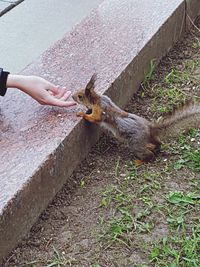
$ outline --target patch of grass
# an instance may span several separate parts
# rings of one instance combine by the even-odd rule
[[[64,254],[59,252],[59,251],[54,248],[54,254],[52,258],[53,259],[48,260],[47,265],[44,266],[47,267],[59,267],[70,266],[75,263],[77,263],[77,261],[73,258],[71,258],[67,259]]]
[[[118,215],[117,216],[113,216],[108,222],[108,229],[107,233],[113,242],[118,241],[122,242],[120,241],[123,239],[121,239],[124,235],[125,234],[133,230],[134,226],[134,220],[128,209],[123,208],[125,209],[120,208],[118,211]],[[126,239],[126,244],[128,244],[127,240]]]
[[[175,170],[179,170],[185,167],[187,167],[193,170],[194,171],[199,172],[200,170],[200,161],[199,163],[200,157],[200,151],[199,149],[192,152],[192,151],[185,153],[184,154],[181,159],[177,160],[174,164],[173,162],[173,166]]]
[[[183,101],[183,100],[185,97],[181,91],[176,87],[171,87],[173,88],[169,88],[166,92],[166,94],[167,100],[168,100],[170,104],[172,104]]]
[[[170,235],[169,237],[165,237],[159,242],[153,244],[153,248],[151,251],[149,256],[150,262],[154,262],[156,266],[164,267],[165,266],[178,267],[182,266],[187,267],[200,267],[200,225],[198,225],[188,231],[188,232],[184,231],[175,235]]]
[[[182,152],[179,159],[172,163],[172,165],[175,170],[179,170],[185,167],[189,168],[190,169],[195,172],[199,172],[200,170],[200,149],[198,148],[192,148],[192,147],[188,145],[189,146],[184,146],[181,152]]]
[[[174,68],[172,68],[172,70],[165,76],[164,81],[167,85],[179,84],[188,80],[189,78],[189,73],[186,71],[180,71]]]
[[[122,189],[123,188],[119,188],[116,186],[108,186],[102,193],[102,197],[101,206],[107,207],[112,203],[110,202],[114,202],[116,206],[116,208],[119,208],[123,206],[128,206],[132,207],[132,202],[133,196],[124,192]]]
[[[101,234],[100,232],[99,238],[108,245],[109,245],[115,242],[125,243],[128,247],[129,241],[127,235],[129,232],[133,230],[134,226],[134,220],[132,216],[131,211],[133,207],[133,195],[128,193],[125,187],[126,183],[121,186],[110,186],[105,189],[102,193],[101,207],[109,208],[113,211],[113,215],[108,219],[101,219],[102,229]]]
[[[195,37],[195,39],[192,44],[192,48],[197,49],[200,47],[200,41],[198,37]]]
[[[156,190],[160,190],[161,186],[159,182],[156,179],[160,177],[159,173],[154,172],[150,172],[144,171],[142,177],[140,171],[140,167],[130,166],[130,171],[124,179],[119,185],[111,186],[107,187],[102,193],[101,207],[108,209],[113,213],[109,218],[101,218],[101,232],[99,235],[102,244],[109,246],[115,242],[122,243],[126,244],[126,246],[130,246],[131,242],[131,237],[135,231],[139,233],[149,233],[154,227],[154,223],[149,216],[154,206],[153,200],[151,198]],[[137,190],[137,193],[134,193],[134,190]],[[131,187],[134,186],[135,188]]]
[[[170,203],[175,204],[184,205],[195,204],[197,200],[200,200],[200,194],[198,194],[195,192],[186,193],[178,191],[173,191],[175,192],[170,192],[168,196],[167,195],[167,199]]]
[[[158,112],[162,114],[163,114],[167,113],[171,111],[171,108],[157,104],[153,103],[151,106],[151,108],[150,108],[152,112]]]
[[[185,101],[186,97],[183,93],[177,86],[173,85],[174,86],[164,87],[166,88],[158,86],[154,88],[156,96],[156,101],[155,101],[151,104],[151,108],[150,108],[152,112],[158,112],[162,114],[172,111],[173,107]]]
[[[200,170],[200,150],[198,147],[199,132],[195,129],[191,129],[188,133],[184,133],[180,134],[177,138],[177,141],[172,144],[166,144],[162,145],[162,150],[170,152],[174,154],[175,155],[179,155],[173,161],[170,165],[171,170],[180,170],[184,168],[187,168],[195,172],[199,172]]]
[[[162,170],[156,171],[151,165],[137,166],[131,164],[127,166],[127,175],[117,182],[118,184],[107,187],[102,193],[101,207],[109,210],[109,216],[101,218],[101,230],[98,236],[102,247],[106,248],[115,246],[116,241],[120,245],[131,249],[133,242],[133,236],[142,235],[150,235],[156,224],[157,219],[154,219],[154,216],[164,216],[168,225],[169,230],[172,231],[170,236],[165,241],[167,245],[164,247],[159,247],[161,243],[155,243],[150,256],[151,263],[155,263],[155,266],[179,266],[179,256],[177,247],[182,251],[186,248],[187,232],[183,233],[187,227],[187,215],[196,210],[196,206],[199,202],[200,194],[196,191],[190,192],[172,191],[165,194],[157,194],[163,204],[156,203],[154,198],[156,193],[162,190],[163,177],[169,177],[176,169],[169,166],[175,163],[166,163]],[[187,134],[181,134],[176,142],[173,146],[169,145],[169,150],[179,157],[178,161],[183,157],[184,151],[191,151],[194,139],[200,134],[196,130],[192,130]],[[115,174],[120,178],[120,168],[119,161],[117,161]],[[165,259],[173,257],[172,265],[163,265],[170,263]],[[178,236],[178,233],[181,233],[181,239],[176,242],[174,238]],[[146,247],[144,250],[147,251],[150,249],[150,243],[145,243]],[[190,256],[184,254],[186,258],[193,260]],[[197,181],[193,185],[195,190],[197,186]],[[168,250],[171,245],[171,251]],[[188,266],[186,265],[180,265],[181,266]],[[141,243],[143,242],[141,237]]]
[[[187,267],[200,266],[200,228],[199,219],[191,216],[192,212],[196,213],[198,211],[200,202],[200,194],[196,191],[192,192],[170,191],[166,196],[167,203],[163,207],[163,211],[165,210],[167,221],[170,227],[170,234],[160,240],[151,243],[152,245],[149,256],[150,263],[152,263],[156,266],[162,267],[166,266],[181,267]]]

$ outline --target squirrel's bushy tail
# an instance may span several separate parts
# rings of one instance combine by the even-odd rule
[[[180,133],[184,131],[188,131],[189,129],[194,128],[198,129],[200,126],[200,104],[196,103],[189,103],[179,108],[174,110],[173,113],[165,118],[160,122],[156,125],[154,130],[156,131],[157,135],[161,141],[163,141],[167,140],[176,136]]]

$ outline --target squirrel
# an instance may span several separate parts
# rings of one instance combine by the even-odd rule
[[[166,117],[162,121],[153,123],[142,117],[125,111],[120,108],[106,95],[99,95],[95,90],[95,82],[98,75],[94,74],[84,89],[78,91],[73,94],[72,97],[76,102],[85,106],[88,108],[87,112],[79,112],[77,115],[92,123],[96,123],[110,131],[119,140],[126,144],[136,157],[138,162],[148,162],[154,159],[156,154],[160,149],[161,143],[166,141],[178,135],[182,131],[186,131],[192,128],[198,128],[200,124],[200,105],[193,103],[188,103],[174,110],[172,114]]]

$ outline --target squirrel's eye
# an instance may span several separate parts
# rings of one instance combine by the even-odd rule
[[[82,95],[78,95],[79,100],[82,100],[83,98],[83,96]]]

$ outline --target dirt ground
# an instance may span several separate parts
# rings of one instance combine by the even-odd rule
[[[169,266],[173,267],[190,266],[200,266],[200,173],[200,152],[199,148],[200,135],[198,131],[193,130],[188,134],[182,134],[175,140],[171,140],[170,144],[164,144],[155,162],[143,165],[138,167],[134,165],[133,158],[126,149],[117,143],[111,136],[104,134],[96,146],[41,216],[38,221],[32,228],[30,233],[23,241],[10,255],[3,266],[29,266],[42,267],[46,266],[107,267],[122,267]],[[200,30],[193,28],[168,54],[156,68],[155,61],[151,61],[149,70],[145,76],[145,80],[140,89],[127,106],[126,110],[143,116],[151,120],[156,119],[171,110],[173,106],[191,98],[200,99]],[[200,18],[196,24],[200,29]]]

